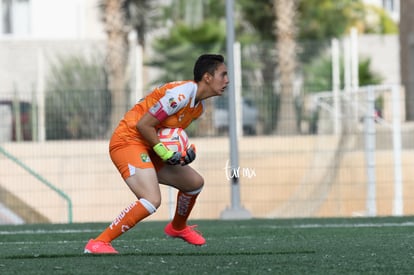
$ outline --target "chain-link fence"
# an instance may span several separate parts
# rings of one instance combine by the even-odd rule
[[[290,88],[294,95],[288,102],[281,99],[271,44],[243,47],[241,56],[242,74],[240,111],[243,134],[239,139],[240,167],[235,171],[229,170],[228,100],[226,96],[208,101],[206,114],[187,129],[191,141],[197,145],[198,158],[193,165],[205,178],[206,185],[192,214],[193,218],[208,219],[219,218],[222,211],[231,205],[231,177],[236,171],[240,181],[242,205],[255,217],[273,218],[282,217],[318,217],[335,216],[412,214],[414,201],[412,174],[413,126],[404,119],[404,90],[397,85],[374,86],[374,99],[367,99],[365,88],[355,89],[348,93],[341,87],[339,96],[334,96],[333,92],[319,93],[332,87],[329,43],[312,42],[300,44],[303,53],[315,52],[325,53],[317,62],[308,56],[301,56],[296,80]],[[68,222],[109,221],[134,198],[111,163],[108,153],[108,138],[110,134],[109,116],[111,109],[111,99],[106,82],[104,42],[100,41],[29,42],[2,41],[0,45],[1,65],[0,110],[0,220],[4,223],[35,222]],[[136,48],[131,47],[128,85],[126,91],[131,99],[131,105],[149,90],[156,71],[146,67],[138,68]],[[175,196],[174,190],[162,186],[163,204],[151,219],[168,219],[174,206]],[[297,134],[287,136],[277,131],[281,119],[286,119]],[[293,111],[291,117],[280,113],[280,104],[288,104]],[[395,103],[391,92],[396,86],[400,94],[399,102]],[[137,72],[142,72],[145,83],[137,83]],[[402,112],[396,119],[396,107]]]

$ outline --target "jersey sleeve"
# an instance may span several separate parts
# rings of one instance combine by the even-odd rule
[[[165,95],[159,99],[160,100],[149,109],[149,113],[155,117],[160,121],[164,120],[168,117],[174,114],[183,108],[188,104],[192,97],[193,90],[191,85],[185,84],[187,85],[183,85],[175,87],[166,91]]]

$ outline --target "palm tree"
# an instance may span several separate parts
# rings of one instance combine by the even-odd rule
[[[111,114],[109,132],[111,132],[116,126],[128,107],[127,74],[127,63],[129,51],[129,42],[128,38],[129,32],[135,29],[137,33],[137,40],[144,50],[145,42],[145,35],[148,30],[148,26],[147,22],[150,16],[151,4],[151,0],[102,0],[100,6],[107,35],[107,45],[106,68],[108,76],[108,85],[111,92]]]
[[[225,22],[223,17],[220,18],[220,13],[214,13],[209,15],[208,19],[204,19],[205,10],[216,9],[220,2],[211,0],[207,1],[192,0],[188,1],[173,0],[171,4],[165,10],[166,18],[173,21],[174,25],[170,27],[167,35],[154,39],[152,47],[155,54],[147,65],[159,68],[161,72],[155,82],[158,84],[170,81],[188,79],[192,78],[194,61],[201,53],[217,53],[224,52],[225,42]],[[213,119],[213,101],[209,100],[206,103],[206,110],[202,117],[193,124],[189,131],[191,135],[207,136],[214,134]]]
[[[127,102],[127,96],[125,87],[126,79],[126,68],[128,53],[129,52],[128,37],[129,29],[126,28],[126,16],[123,8],[125,4],[126,0],[105,0],[102,2],[103,14],[103,19],[105,26],[105,30],[107,34],[107,45],[106,68],[108,76],[108,85],[111,92],[111,114],[109,131],[111,132],[116,126],[126,110]]]
[[[280,94],[280,101],[279,114],[277,128],[277,134],[284,135],[294,135],[298,133],[298,129],[296,121],[295,100],[293,86],[295,76],[297,48],[295,39],[297,31],[296,25],[297,1],[295,0],[274,0],[274,6],[276,18],[276,26],[275,30],[277,39],[276,47],[277,53],[277,73],[281,89]]]

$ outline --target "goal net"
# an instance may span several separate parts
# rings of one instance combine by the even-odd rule
[[[323,209],[329,208],[328,215],[342,216],[347,215],[346,210],[353,207],[349,204],[360,204],[352,211],[353,215],[375,216],[377,212],[378,198],[377,193],[378,189],[376,175],[376,151],[381,150],[392,150],[394,181],[393,215],[402,215],[401,148],[401,105],[400,94],[401,90],[399,86],[365,86],[353,91],[326,92],[313,95],[311,99],[311,106],[317,120],[312,162],[290,198],[274,211],[271,216],[278,217],[308,217],[324,215]],[[352,173],[353,169],[349,167],[349,161],[344,163],[345,156],[358,153],[363,176],[363,180],[351,186],[344,178],[345,173]],[[362,193],[364,197],[360,202],[353,201],[347,194],[352,192]],[[349,191],[350,187],[355,189]]]

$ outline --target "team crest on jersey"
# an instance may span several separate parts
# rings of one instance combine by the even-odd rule
[[[142,162],[147,163],[151,162],[151,161],[148,155],[144,153],[142,153],[140,157],[141,157]]]
[[[169,104],[171,108],[176,108],[178,104],[177,103],[175,99],[176,98],[171,97],[170,99],[169,97]]]

